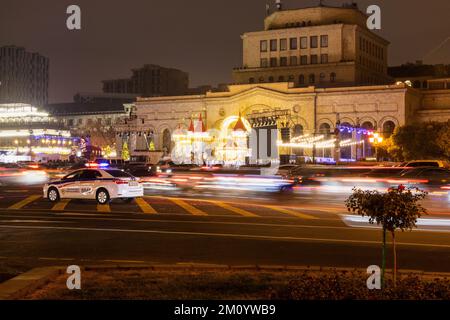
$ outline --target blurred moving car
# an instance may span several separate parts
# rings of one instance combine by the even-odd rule
[[[125,169],[125,171],[133,176],[141,178],[144,177],[149,177],[156,176],[156,172],[152,166],[142,165],[138,165],[134,166],[131,166]]]
[[[100,204],[107,204],[111,199],[120,198],[127,202],[131,202],[134,198],[143,196],[143,187],[135,177],[127,173],[117,169],[111,169],[105,168],[103,169],[81,169],[70,173],[59,180],[49,182],[44,185],[43,190],[43,197],[48,199],[52,202],[56,202],[62,199],[95,199]]]
[[[0,185],[26,185],[41,184],[47,182],[49,177],[47,172],[42,168],[30,163],[25,165],[23,164],[0,164]]]
[[[419,185],[428,187],[433,188],[438,188],[450,185],[450,170],[434,167],[420,167],[416,168],[402,172],[398,175],[399,180],[405,180],[405,185],[411,185],[415,186]]]
[[[444,168],[448,168],[450,167],[448,162],[441,160],[412,160],[414,161],[404,162],[399,166],[402,167],[433,167]]]

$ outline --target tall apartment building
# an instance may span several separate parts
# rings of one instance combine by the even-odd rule
[[[289,81],[298,86],[306,86],[310,85],[319,86],[358,85],[391,83],[392,79],[387,75],[387,55],[389,42],[368,29],[366,25],[367,17],[355,4],[348,4],[341,7],[320,6],[309,8],[286,10],[279,9],[266,17],[263,31],[245,33],[241,36],[243,43],[243,66],[233,70],[233,78],[235,83],[239,84]]]
[[[182,95],[188,91],[189,83],[189,74],[177,69],[161,67],[161,66],[150,64],[145,64],[142,68],[134,69],[132,71],[132,77],[125,79],[107,80],[103,81],[103,92],[108,93],[120,93],[137,94],[144,97],[159,96]]]
[[[9,103],[25,103],[37,106],[43,106],[47,104],[48,98],[49,72],[49,59],[37,53],[27,52],[23,47],[10,46],[0,47],[0,102]]]

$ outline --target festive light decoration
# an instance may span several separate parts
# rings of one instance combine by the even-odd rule
[[[319,140],[297,143],[284,143],[280,140],[277,141],[277,145],[281,147],[299,148],[306,149],[311,149],[315,148],[320,149],[328,149],[335,148],[336,146],[336,139],[330,139],[328,140]],[[350,146],[363,144],[364,142],[363,140],[359,141],[354,141],[350,139],[346,139],[348,140],[343,140],[339,142],[339,146],[342,147],[348,147]]]
[[[240,115],[228,117],[223,121],[219,132],[213,131],[208,131],[200,114],[197,122],[191,119],[187,131],[179,128],[173,133],[172,138],[175,144],[172,153],[172,160],[181,163],[193,163],[201,165],[205,163],[220,163],[233,166],[245,163],[245,157],[249,156],[250,150],[247,146],[248,134],[251,129],[251,127],[247,120]]]
[[[352,127],[340,125],[337,125],[338,128],[341,133],[348,132],[346,133],[351,133],[355,132],[359,135],[369,135],[373,134],[373,130],[366,129],[358,127]]]
[[[213,139],[207,131],[206,126],[203,121],[201,113],[197,121],[190,120],[190,124],[187,131],[183,130],[180,126],[173,134],[172,139],[175,145],[172,151],[172,160],[179,163],[194,164],[204,165],[202,164],[211,158],[211,152],[210,145]]]
[[[242,117],[240,112],[238,117],[232,116],[224,120],[222,124],[220,138],[217,149],[217,160],[228,166],[239,166],[245,164],[245,158],[251,154],[251,149],[248,148],[247,143],[248,137],[251,127],[247,120]],[[235,123],[231,130],[230,128],[233,123]]]

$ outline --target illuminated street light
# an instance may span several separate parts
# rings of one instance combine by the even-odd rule
[[[373,145],[379,144],[383,142],[383,137],[380,136],[379,133],[374,133],[370,136],[369,141],[370,143],[375,144]]]
[[[375,148],[375,156],[377,163],[378,161],[378,148],[377,146],[383,142],[383,137],[381,137],[379,133],[372,133],[372,134],[369,138],[369,142],[373,144]]]

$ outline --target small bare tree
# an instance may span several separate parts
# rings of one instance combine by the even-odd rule
[[[396,188],[390,188],[386,193],[381,193],[377,191],[354,188],[352,193],[346,201],[347,211],[363,216],[368,216],[370,224],[382,225],[383,235],[382,264],[382,284],[384,284],[384,279],[386,260],[386,233],[390,232],[392,237],[394,264],[394,285],[396,285],[397,273],[397,256],[395,232],[397,228],[402,231],[411,230],[416,227],[417,219],[426,213],[426,209],[421,206],[420,201],[424,199],[427,193],[419,189],[411,189],[405,188],[402,184]]]

